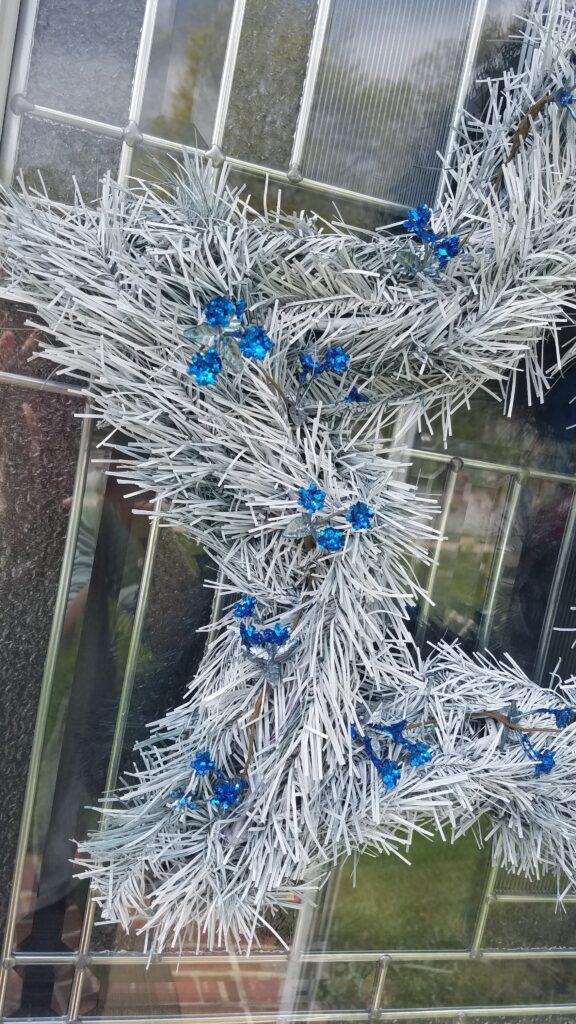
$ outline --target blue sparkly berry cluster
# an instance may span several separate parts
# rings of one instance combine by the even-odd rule
[[[240,628],[240,634],[243,644],[249,649],[256,647],[265,647],[269,646],[278,647],[282,646],[290,640],[290,629],[277,623],[271,628],[265,628],[259,631],[253,624],[247,625],[241,621]],[[252,596],[243,596],[233,607],[233,616],[239,619],[253,617],[256,611],[256,598]]]
[[[191,761],[190,766],[195,776],[206,781],[209,785],[206,801],[216,810],[225,812],[237,804],[248,787],[247,782],[241,778],[227,779],[207,749],[197,753]],[[178,813],[180,822],[186,821],[187,813],[198,806],[198,797],[188,789],[178,787],[170,792],[167,808]]]
[[[460,253],[460,238],[456,235],[443,236],[436,233],[431,226],[431,219],[432,213],[429,207],[423,203],[414,208],[409,210],[407,219],[403,223],[403,227],[409,232],[413,234],[423,243],[428,246],[436,261],[438,269],[444,269],[450,261]]]
[[[224,296],[217,296],[207,302],[204,308],[205,323],[185,330],[184,335],[187,339],[202,342],[210,337],[212,343],[211,347],[196,354],[187,368],[187,373],[194,378],[198,386],[206,386],[215,384],[223,365],[223,355],[231,340],[236,340],[243,357],[262,361],[272,349],[272,341],[262,326],[258,325],[241,326],[241,321],[245,314],[246,306],[243,301]]]
[[[520,742],[525,753],[534,764],[535,768],[535,776],[539,777],[545,774],[550,774],[556,763],[554,750],[550,749],[537,749],[526,734],[520,733]],[[570,707],[556,708],[539,707],[527,712],[514,716],[514,721],[540,714],[550,715],[554,718],[557,729],[561,731],[576,722],[576,711]]]
[[[299,353],[299,359],[301,366],[300,381],[304,382],[309,378],[316,378],[327,371],[331,371],[337,373],[343,373],[347,371],[350,357],[341,346],[334,346],[329,348],[323,361],[318,361],[309,353]]]
[[[390,742],[401,748],[408,756],[410,766],[415,768],[423,766],[431,761],[432,755],[430,746],[420,741],[410,741],[404,735],[408,722],[404,720],[388,726],[371,724],[366,727],[371,730],[390,737]],[[401,762],[390,757],[382,758],[376,753],[371,738],[365,734],[361,734],[356,727],[352,725],[351,730],[352,737],[362,743],[365,753],[374,765],[381,781],[385,788],[389,790],[395,788],[401,776],[402,766]]]
[[[319,529],[314,523],[312,517],[324,509],[326,498],[326,492],[313,483],[307,487],[299,489],[299,496],[298,503],[305,511],[308,517],[305,527],[301,532],[302,536],[306,535],[306,529],[315,539],[319,547],[330,552],[340,551],[345,545],[345,531],[334,527],[328,523]],[[345,517],[355,531],[370,529],[375,515],[374,511],[364,502],[359,501],[350,505]]]
[[[240,622],[240,634],[243,656],[250,661],[261,680],[275,687],[282,682],[284,666],[292,657],[300,642],[291,638],[290,629],[277,623],[272,627],[259,629],[252,623]],[[233,613],[236,618],[242,619],[252,617],[256,610],[256,598],[244,595],[233,607]]]

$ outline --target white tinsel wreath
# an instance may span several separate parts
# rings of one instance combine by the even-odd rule
[[[447,436],[453,412],[482,387],[511,409],[518,377],[538,401],[548,389],[547,354],[576,304],[576,148],[573,103],[575,12],[560,2],[547,19],[528,25],[535,56],[528,70],[491,85],[485,121],[463,116],[439,211],[411,210],[403,229],[360,238],[347,231],[323,231],[320,221],[256,213],[211,170],[187,165],[164,191],[141,182],[127,190],[107,179],[97,207],[58,205],[42,194],[4,190],[0,216],[2,296],[32,303],[57,342],[43,353],[82,382],[96,415],[110,425],[124,480],[160,496],[163,520],[195,536],[219,565],[220,622],[183,704],[158,721],[138,748],[134,777],[105,812],[104,827],[82,844],[81,858],[105,917],[128,927],[137,918],[157,951],[167,944],[251,942],[269,912],[308,900],[341,856],[364,851],[404,851],[416,830],[456,837],[487,819],[496,863],[531,876],[551,870],[570,887],[576,882],[576,755],[572,745],[574,686],[545,690],[531,683],[514,663],[469,658],[456,646],[442,645],[421,665],[407,626],[407,606],[422,595],[413,564],[429,555],[435,505],[404,483],[382,439],[391,422],[440,424]],[[552,374],[561,370],[562,355],[556,343]]]

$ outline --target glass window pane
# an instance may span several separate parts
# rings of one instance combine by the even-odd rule
[[[476,961],[442,961],[411,963],[391,963],[388,968],[382,1006],[386,1008],[431,1008],[469,1006],[543,1005],[573,1002],[576,998],[576,960],[527,959]]]
[[[100,193],[100,179],[106,171],[111,170],[113,175],[117,173],[121,150],[120,140],[98,135],[92,131],[87,131],[27,116],[22,120],[16,164],[16,172],[22,171],[28,186],[39,188],[38,170],[41,174],[50,197],[59,201],[72,202],[74,197],[74,176],[86,202],[92,201]]]
[[[46,1017],[64,1017],[67,1011],[75,966],[68,964],[27,967],[25,973],[22,968],[11,969],[8,974],[7,988],[3,1019],[23,1019],[34,1020]]]
[[[568,904],[562,909],[558,909],[552,900],[548,903],[495,902],[491,905],[482,943],[484,948],[576,948],[576,905]]]
[[[17,932],[18,949],[25,952],[58,952],[77,948],[86,896],[86,883],[76,880],[71,862],[75,852],[73,838],[81,838],[98,819],[97,812],[88,809],[97,803],[104,787],[128,647],[136,604],[149,523],[147,517],[130,514],[136,499],[125,499],[129,488],[104,475],[105,466],[100,465],[89,470],[64,624],[52,687],[37,790],[27,850],[24,882],[20,897]],[[94,456],[103,460],[105,452],[95,449]]]
[[[162,0],[158,8],[140,125],[143,131],[153,135],[206,148],[210,147],[233,4],[233,0],[198,0],[192,4],[187,0]]]
[[[308,59],[308,55],[317,8],[317,0],[293,0],[289,5],[283,0],[247,0],[224,138],[224,152],[228,155],[272,167],[288,170]]]
[[[73,414],[82,407],[76,400],[0,384],[0,664],[0,684],[2,695],[3,745],[9,755],[0,760],[0,782],[2,794],[0,820],[0,931],[5,920],[37,708],[69,517],[67,499],[72,491],[81,425]]]
[[[42,358],[35,358],[43,341],[54,341],[48,334],[26,325],[27,320],[37,323],[41,320],[32,307],[27,307],[20,303],[0,300],[0,371],[46,380],[56,375],[56,368],[53,362]],[[67,374],[58,374],[57,383],[66,384],[70,379]]]
[[[123,126],[128,119],[133,74],[145,7],[145,0],[92,0],[80,3],[75,0],[40,0],[35,28],[28,80],[28,97],[37,104]]]
[[[436,840],[431,842],[423,837],[416,837],[409,854],[410,866],[394,856],[361,857],[354,876],[353,862],[347,861],[340,871],[335,891],[329,892],[330,906],[323,909],[323,920],[329,922],[327,935],[318,935],[318,944],[333,950],[456,949],[463,949],[469,946],[483,890],[489,856],[488,851],[479,849],[472,835],[468,835],[453,845]]]
[[[497,472],[469,467],[465,464],[457,474],[432,594],[433,605],[427,605],[428,627],[426,639],[433,642],[443,637],[459,637],[468,650],[472,650],[478,642],[503,514],[510,495],[511,477]],[[410,482],[418,480],[431,473],[434,483],[430,487],[431,493],[440,479],[438,468],[426,460],[423,464],[416,456],[409,475]],[[427,582],[426,569],[419,568],[422,581]],[[436,494],[441,498],[441,492],[439,487]]]
[[[273,960],[268,964],[250,960],[240,961],[232,957],[218,962],[203,962],[201,957],[194,963],[166,963],[149,967],[114,964],[107,966],[91,966],[87,972],[81,1006],[81,1015],[93,1017],[142,1017],[167,1015],[198,1016],[260,1013],[279,1010],[287,963]]]
[[[432,201],[438,184],[439,160],[437,153],[445,148],[456,101],[468,36],[477,3],[473,0],[391,0],[385,3],[374,0],[333,0],[306,142],[303,170],[307,177],[404,204]]]
[[[307,1011],[318,1012],[326,1011],[367,1010],[371,1007],[376,979],[377,965],[373,963],[351,962],[349,963],[311,963],[305,966],[299,983],[301,990],[293,995],[297,998],[297,1009],[301,1012]]]

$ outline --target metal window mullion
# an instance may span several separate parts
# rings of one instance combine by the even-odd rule
[[[445,163],[449,163],[454,153],[458,134],[458,121],[461,116],[470,86],[470,80],[478,48],[482,26],[486,15],[487,7],[487,0],[477,0],[476,7],[471,23],[466,51],[462,68],[460,86],[456,97],[451,120],[451,125],[444,156]],[[436,206],[441,202],[446,183],[445,177],[441,173],[436,199]]]
[[[511,479],[507,493],[491,566],[481,622],[478,634],[477,646],[479,650],[485,649],[490,639],[494,618],[496,598],[501,581],[505,558],[508,547],[525,476],[519,473]]]
[[[541,630],[533,678],[535,682],[540,682],[549,651],[554,624],[556,617],[576,531],[576,489],[572,495],[570,506],[555,567]]]
[[[20,117],[11,109],[10,96],[24,92],[26,87],[33,44],[39,0],[21,0],[15,44],[13,51],[12,66],[6,92],[6,103],[2,128],[0,148],[0,179],[10,183],[15,170],[20,128]]]
[[[146,6],[143,20],[138,52],[135,64],[128,118],[128,124],[123,134],[123,139],[118,171],[118,181],[125,185],[130,175],[134,147],[141,138],[141,133],[138,126],[141,118],[152,46],[158,10],[159,0],[146,0]]]
[[[497,865],[492,864],[489,870],[478,916],[475,927],[470,949],[470,955],[473,957],[479,957],[485,929],[496,883],[499,870]]]
[[[28,390],[33,390],[65,396],[77,398],[86,398],[85,394],[80,388],[63,384],[60,384],[55,381],[38,378],[29,377],[23,374],[18,374],[0,370],[0,384],[24,388]]]
[[[223,155],[222,151],[225,127],[226,123],[242,28],[245,11],[246,0],[235,0],[231,18],[217,104],[212,134],[211,146],[206,155],[213,158],[216,164],[221,163]]]
[[[92,420],[87,415],[82,424],[70,514],[52,620],[42,681],[28,770],[27,784],[23,804],[10,898],[6,920],[0,972],[0,1019],[3,1015],[8,976],[12,964],[10,957],[13,949],[22,881],[38,783],[49,711],[74,562],[74,558],[81,519],[85,486],[90,459],[90,451],[92,432]]]
[[[303,91],[294,136],[288,174],[289,180],[300,181],[303,176],[301,168],[301,164],[316,87],[330,12],[332,0],[318,0],[318,7],[311,42],[307,69],[304,82]]]
[[[7,101],[12,64],[20,6],[20,0],[0,0],[0,136]]]
[[[151,581],[160,528],[159,501],[157,500],[146,547],[135,613],[126,662],[104,790],[103,812],[108,804],[110,795],[115,787],[122,754],[124,737],[128,716],[133,687],[136,675],[144,626],[146,618]],[[85,962],[89,950],[95,916],[96,904],[89,898],[84,914],[78,948],[79,957],[71,989],[68,1011],[68,1019],[73,1022],[77,1017],[81,999]]]

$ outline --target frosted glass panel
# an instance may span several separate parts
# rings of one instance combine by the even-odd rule
[[[35,28],[27,90],[30,99],[39,104],[123,126],[128,118],[132,81],[146,0],[83,0],[40,0]]]
[[[473,0],[333,0],[305,149],[304,172],[307,177],[404,204],[432,199],[437,188],[439,161],[436,151],[445,149],[462,72],[468,37],[477,2]]]

